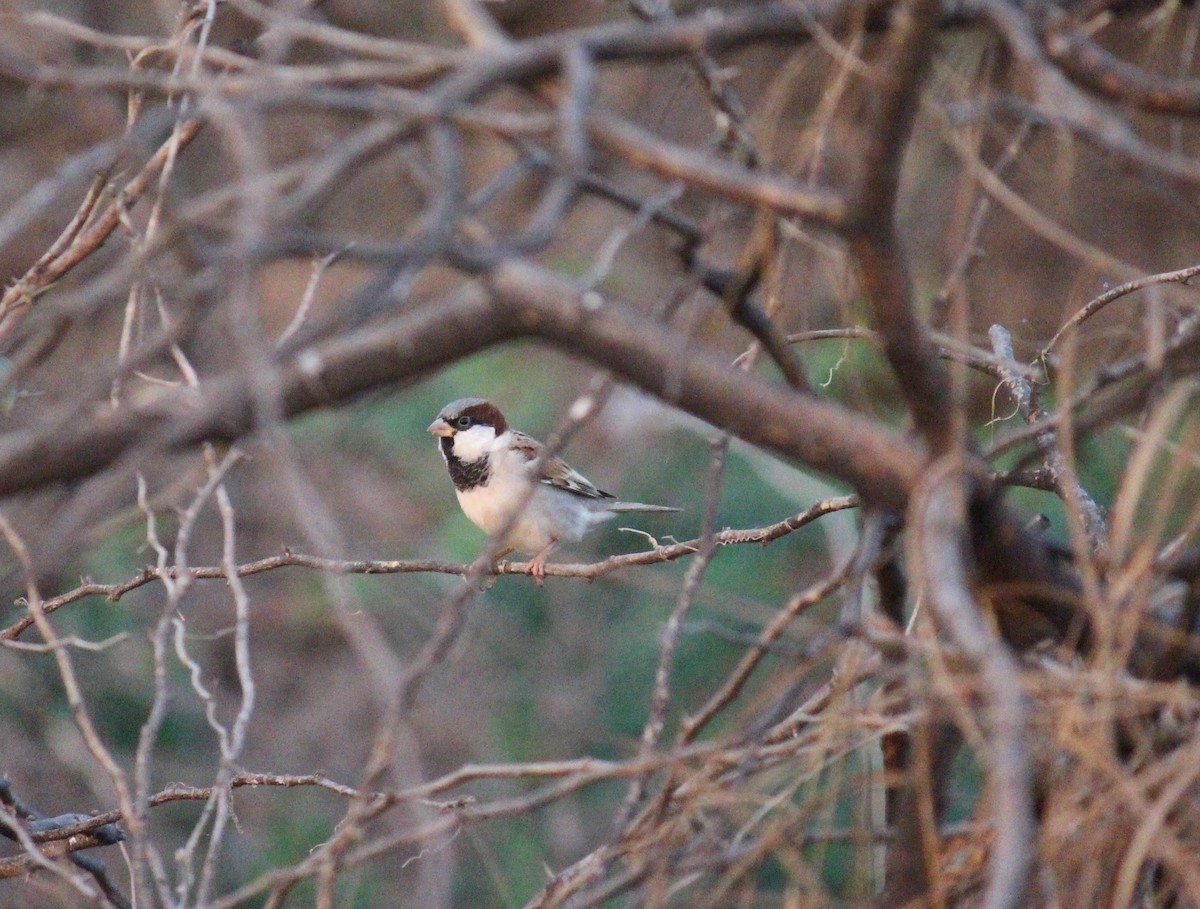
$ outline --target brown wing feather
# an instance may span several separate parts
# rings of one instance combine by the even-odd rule
[[[554,487],[585,498],[600,499],[610,499],[614,498],[611,494],[601,490],[558,457],[550,457],[542,466],[540,481]],[[517,431],[513,431],[512,449],[524,456],[527,461],[535,461],[542,456],[544,445],[532,438]]]

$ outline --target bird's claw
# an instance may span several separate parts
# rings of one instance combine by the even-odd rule
[[[530,574],[534,581],[535,585],[539,588],[543,586],[546,575],[546,565],[549,554],[556,542],[551,542],[550,544],[534,555],[530,562],[529,568]]]
[[[543,586],[546,574],[545,569],[546,560],[545,557],[535,557],[530,564],[530,572],[535,584],[539,588]]]

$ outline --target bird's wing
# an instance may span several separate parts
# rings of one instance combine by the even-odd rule
[[[551,457],[543,463],[539,481],[553,487],[588,499],[613,499],[612,495],[600,489],[558,457]],[[530,462],[536,462],[543,454],[544,446],[535,439],[517,431],[512,431],[512,448]]]

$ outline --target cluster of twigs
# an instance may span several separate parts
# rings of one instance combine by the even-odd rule
[[[537,31],[537,13],[505,23],[503,3],[441,0],[429,35],[386,38],[327,19],[323,5],[201,0],[158,38],[124,35],[39,11],[13,14],[14,27],[69,51],[0,48],[0,74],[21,88],[124,104],[124,129],[88,141],[0,214],[0,248],[15,248],[46,217],[66,224],[0,296],[5,431],[0,437],[0,525],[24,599],[0,635],[14,661],[48,656],[103,812],[43,818],[0,791],[0,825],[20,852],[0,862],[0,879],[87,905],[344,905],[361,868],[415,876],[411,905],[450,905],[459,882],[439,871],[462,837],[623,782],[624,795],[534,892],[509,899],[528,906],[828,904],[839,899],[895,906],[1200,906],[1200,699],[1200,556],[1194,408],[1200,329],[1186,286],[1200,265],[1132,264],[1127,245],[1081,236],[1006,178],[1048,130],[1103,153],[1149,187],[1194,210],[1200,163],[1186,151],[1200,96],[1191,66],[1200,26],[1190,9],[1109,2],[784,0],[675,14],[668,4],[631,0],[608,23]],[[557,349],[716,427],[699,534],[589,564],[550,564],[551,590],[679,560],[687,563],[661,634],[640,738],[615,757],[474,763],[428,779],[410,758],[415,713],[430,681],[462,645],[486,579],[530,572],[526,562],[367,559],[347,543],[286,428],[288,419],[402,385],[517,338]],[[287,568],[309,571],[372,693],[372,727],[353,778],[246,770],[260,712],[252,578]],[[726,632],[738,655],[703,691],[680,690],[680,651],[719,551],[778,542],[853,507],[859,518],[854,546],[792,569],[793,593],[746,632]],[[999,212],[1085,276],[1122,282],[1018,335],[1006,301],[977,298],[971,283]],[[138,590],[154,592],[142,715],[132,746],[117,746],[82,664],[109,656],[128,634],[97,644],[66,623]],[[848,487],[774,524],[722,530],[719,513],[734,438]],[[337,820],[304,856],[251,870],[232,856],[239,800],[249,788],[335,795]],[[936,139],[954,156],[966,213],[946,268],[901,236],[902,175]],[[403,653],[339,580],[349,574],[463,575],[418,646]],[[806,344],[832,341],[875,348],[905,422],[829,394],[807,364]],[[247,451],[263,462],[300,535],[295,550],[247,561],[242,481]],[[60,583],[79,541],[133,517],[154,564],[124,581]],[[199,704],[216,751],[206,779],[166,784],[164,739],[181,696]],[[210,580],[228,589],[229,691],[219,690],[188,626],[190,606]],[[701,115],[671,132],[638,123],[626,78],[672,71]],[[824,312],[787,270],[800,258],[836,259],[869,325]],[[1185,21],[1181,75],[1121,55],[1123,27],[1153,28],[1158,18]],[[1130,453],[1110,491],[1095,488],[1079,461],[1083,441],[1112,444],[1124,432]],[[1098,355],[1084,344],[1090,329],[1137,295],[1147,300],[1138,326]],[[392,167],[385,224],[353,218],[363,173]],[[271,269],[300,263],[308,277],[278,320],[262,288]],[[978,434],[973,373],[1015,417],[990,439]],[[1013,486],[1049,492],[1062,516],[1054,534],[1011,503]],[[945,97],[953,42],[986,47],[978,71]],[[653,281],[620,280],[619,259],[653,236]],[[803,63],[764,86],[736,72],[785,52]],[[182,837],[163,832],[163,805],[200,802]],[[611,230],[598,245],[571,218],[602,210]],[[566,249],[589,263],[581,276],[555,267]],[[943,287],[929,294],[914,275],[938,266]],[[592,392],[559,438],[599,410]],[[220,541],[219,559],[193,565],[206,537]],[[1153,118],[1172,118],[1173,139],[1161,142]],[[337,272],[348,290],[339,297],[320,289]],[[92,859],[121,841],[121,862]],[[793,111],[806,79],[812,110]],[[164,501],[183,502],[166,528]],[[307,124],[284,142],[280,124]]]

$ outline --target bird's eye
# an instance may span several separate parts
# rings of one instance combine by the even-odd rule
[[[468,428],[471,424],[471,418],[465,415],[461,416],[455,420],[456,425],[462,428]]]

